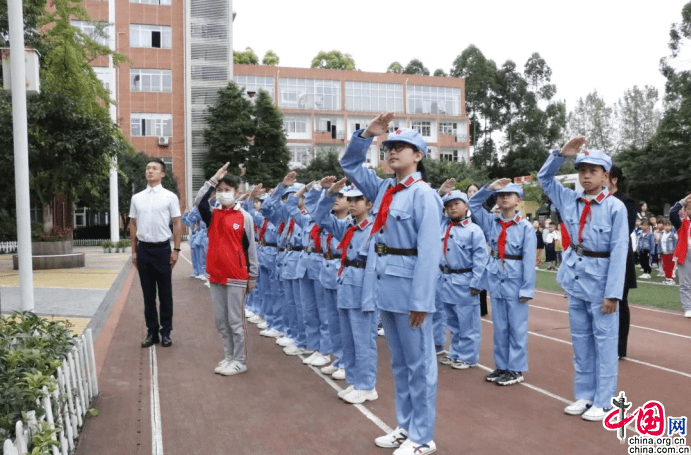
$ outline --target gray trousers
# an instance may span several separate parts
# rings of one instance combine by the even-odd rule
[[[244,301],[246,288],[238,286],[222,285],[211,283],[210,288],[213,310],[217,329],[222,338],[225,355],[225,359],[229,361],[237,361],[245,365],[247,356],[245,342],[245,330]]]
[[[680,300],[684,310],[686,311],[691,310],[691,251],[686,256],[685,264],[679,264],[677,271],[680,285],[679,290]]]

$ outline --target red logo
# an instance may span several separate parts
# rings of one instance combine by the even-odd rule
[[[396,130],[396,134],[401,134],[402,132],[402,130],[398,129]]]
[[[584,152],[583,150],[583,154],[587,156],[589,155],[589,151],[585,150]]]

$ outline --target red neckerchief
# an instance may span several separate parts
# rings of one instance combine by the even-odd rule
[[[344,268],[347,257],[347,250],[351,241],[355,231],[359,229],[365,229],[369,224],[369,220],[365,219],[359,224],[353,224],[346,232],[343,238],[337,248],[338,249],[342,250],[341,263],[337,276],[340,276]]]
[[[258,238],[260,242],[263,240],[268,224],[269,220],[267,219],[265,219],[262,224],[261,228],[259,232]]]
[[[286,239],[288,239],[292,236],[295,224],[295,220],[292,218],[291,218],[289,223]]]
[[[443,253],[446,258],[447,248],[448,238],[449,238],[452,227],[460,225],[465,226],[469,224],[471,219],[467,218],[461,220],[450,220],[444,237],[443,244]]]
[[[562,246],[563,250],[566,250],[569,246],[571,242],[570,234],[569,234],[566,226],[564,222],[563,221],[560,225],[560,229],[562,237]]]
[[[278,229],[279,234],[282,234],[285,227],[285,221],[281,221],[281,222]]]
[[[320,238],[321,228],[317,225],[315,224],[312,228],[310,232],[310,235],[313,240],[315,246],[315,250],[317,253],[321,253],[321,242]]]
[[[331,244],[333,237],[333,236],[330,232],[329,234],[328,232],[326,241],[327,249],[327,253],[330,254],[331,254]]]
[[[506,239],[507,233],[507,229],[512,226],[517,224],[520,222],[521,218],[520,214],[517,214],[511,221],[507,222],[504,221],[500,218],[496,218],[502,227],[502,229],[498,238],[497,243],[498,251],[502,262],[504,262],[505,256]]]
[[[388,188],[383,196],[377,216],[372,227],[371,234],[372,235],[379,231],[383,227],[385,227],[390,206],[392,202],[394,194],[403,190],[420,180],[421,179],[415,179],[411,176],[403,182]]]
[[[600,203],[610,195],[606,195],[601,191],[598,196],[591,200],[588,200],[583,197],[579,199],[585,203],[579,222],[578,239],[578,243],[582,245],[583,237],[583,231],[586,224],[588,220],[588,218],[592,218],[591,211],[591,203],[594,202]]]

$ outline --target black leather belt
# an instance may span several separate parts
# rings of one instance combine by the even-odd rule
[[[305,247],[304,250],[305,252],[312,253],[317,253],[321,254],[321,251],[317,250],[316,247],[311,247],[311,246],[309,247]]]
[[[168,246],[170,245],[170,241],[156,242],[151,242],[139,241],[138,239],[138,245],[142,245],[148,247],[159,247]]]
[[[445,274],[455,274],[468,273],[472,272],[472,268],[456,269],[452,269],[447,266],[439,266],[440,270]]]
[[[300,246],[297,246],[287,245],[286,249],[289,251],[302,251],[304,248]]]
[[[522,260],[524,256],[520,255],[515,255],[505,254],[504,259],[517,260]],[[494,258],[500,259],[500,255],[498,251],[494,250],[491,252],[491,256]]]
[[[366,268],[366,263],[365,261],[353,260],[346,259],[343,263],[345,267]]]
[[[324,253],[323,256],[326,260],[337,259],[339,259],[343,256],[340,254],[328,253]]]
[[[570,248],[579,256],[593,257],[600,258],[610,258],[610,252],[600,252],[590,251],[585,249],[582,244],[577,244],[575,245],[570,245]]]
[[[377,243],[375,246],[375,253],[380,256],[385,255],[417,256],[418,250],[416,248],[406,249],[391,248],[386,245],[382,243]]]
[[[261,246],[277,247],[277,245],[278,244],[274,243],[261,242]]]
[[[281,247],[277,248],[277,252],[283,252],[287,250],[284,248],[279,248]]]

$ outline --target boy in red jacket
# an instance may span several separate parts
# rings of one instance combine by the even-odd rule
[[[691,233],[691,193],[683,199],[676,203],[671,209],[669,214],[670,220],[677,231],[678,237],[678,242],[674,252],[673,259],[677,263],[680,288],[679,287],[680,300],[684,309],[684,316],[691,319],[691,254],[689,254],[689,237]],[[683,219],[679,216],[682,211],[682,206],[685,216]]]
[[[200,189],[196,199],[202,219],[208,226],[208,249],[206,261],[206,276],[209,280],[214,314],[217,328],[223,340],[225,356],[215,369],[215,373],[229,376],[247,371],[246,361],[244,303],[245,294],[253,289],[257,275],[258,265],[254,234],[254,224],[251,217],[235,200],[236,181],[230,176],[226,176],[228,162]],[[209,199],[215,190],[215,199],[222,205],[212,211],[209,204]]]

